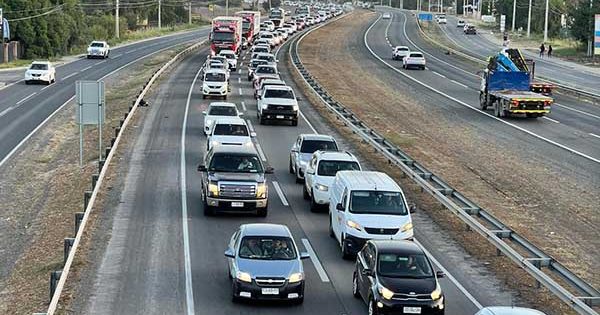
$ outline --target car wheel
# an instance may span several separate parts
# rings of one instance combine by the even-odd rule
[[[291,159],[290,157],[289,162],[289,170],[290,174],[294,174],[294,172]]]
[[[297,167],[295,175],[296,183],[303,183],[304,181],[301,177],[300,179],[299,173],[299,169]]]
[[[206,95],[202,95],[202,98],[205,99],[206,99]]]
[[[203,204],[204,210],[204,215],[207,216],[213,216],[215,213],[213,207],[209,206],[206,201],[205,199]]]
[[[30,85],[30,81],[25,81],[26,86],[27,85]]]
[[[311,197],[308,193],[308,191],[305,184],[304,186],[303,184],[303,197],[306,201],[307,200],[311,199]],[[311,205],[312,207],[312,204]]]
[[[329,218],[329,235],[331,238],[335,238],[334,229],[333,231],[332,223],[332,219],[330,215]]]
[[[292,121],[292,126],[297,126],[298,124],[298,120],[296,119]]]
[[[345,260],[347,260],[351,258],[351,254],[347,249],[345,237],[344,238],[342,234],[342,239],[340,243],[341,245],[342,258]]]
[[[231,298],[232,302],[236,303],[240,301],[240,298],[236,296],[236,292],[237,290],[235,286],[235,282],[232,281],[231,296]]]
[[[369,299],[368,308],[368,314],[371,315],[377,315],[378,313],[376,308],[375,307],[375,303],[373,299],[371,299],[373,298]]]
[[[268,206],[264,206],[266,207],[257,210],[257,216],[260,217],[266,217],[268,213]]]
[[[317,212],[319,210],[320,206],[315,200],[314,197],[314,191],[312,195],[310,198],[311,202],[310,207],[311,212]]]
[[[354,297],[356,298],[360,298],[360,292],[358,288],[358,284],[356,271],[355,273],[354,271],[353,275],[352,292]]]
[[[266,120],[265,119],[261,117],[259,120],[259,124],[261,125],[265,125],[266,124]]]
[[[294,300],[293,304],[298,305],[302,304],[304,300],[304,297],[300,297],[302,298],[299,298],[295,300]]]

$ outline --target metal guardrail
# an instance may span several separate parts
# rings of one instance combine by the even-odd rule
[[[110,146],[106,148],[106,159],[99,161],[99,174],[92,175],[92,184],[93,190],[84,192],[84,212],[79,212],[75,214],[75,238],[67,238],[64,245],[65,255],[65,261],[63,269],[59,271],[52,271],[50,281],[51,300],[48,308],[45,314],[50,315],[54,314],[57,310],[63,289],[75,258],[76,252],[83,236],[86,225],[88,221],[101,186],[106,174],[108,170],[108,166],[116,153],[116,149],[122,138],[125,129],[131,121],[133,114],[139,106],[146,106],[147,104],[143,99],[154,83],[170,66],[202,45],[207,41],[206,40],[192,45],[180,52],[154,73],[144,85],[122,120],[120,120],[120,126],[115,129],[115,137],[111,139]]]
[[[433,39],[422,29],[419,21],[417,19],[417,24],[419,31],[424,38],[430,43],[450,52],[454,54],[483,65],[487,65],[486,61],[482,59],[474,57],[465,53],[438,42]],[[600,94],[595,93],[579,89],[560,83],[554,81],[543,77],[538,77],[539,80],[548,83],[550,83],[566,92],[577,95],[600,101]]]
[[[400,168],[404,174],[414,180],[423,190],[432,196],[463,221],[471,228],[487,239],[498,251],[506,256],[532,276],[538,283],[542,285],[580,314],[595,315],[599,314],[591,307],[600,305],[600,292],[568,269],[552,257],[504,224],[490,213],[470,200],[412,158],[376,131],[367,126],[357,115],[336,100],[315,80],[304,66],[298,54],[298,43],[307,35],[316,29],[312,29],[293,41],[290,46],[289,55],[296,70],[305,83],[331,111],[359,136],[387,158],[389,162]],[[562,286],[542,270],[543,267],[552,274],[568,285],[569,289]]]

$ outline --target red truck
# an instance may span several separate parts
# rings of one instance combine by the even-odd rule
[[[218,54],[222,50],[232,50],[239,54],[241,50],[242,40],[242,18],[238,17],[229,17],[223,16],[221,17],[217,17],[212,20],[212,29],[209,38],[211,49],[211,54],[214,55]]]
[[[235,14],[243,19],[242,28],[242,36],[246,39],[248,43],[252,43],[255,37],[259,33],[260,29],[260,11],[240,11]]]

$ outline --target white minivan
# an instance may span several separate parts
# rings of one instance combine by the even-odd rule
[[[343,257],[348,258],[354,255],[360,250],[367,240],[378,239],[404,240],[413,238],[413,227],[410,213],[413,207],[409,207],[403,192],[399,185],[385,173],[370,171],[338,171],[330,189],[329,200],[329,231],[331,236],[336,238],[341,247]]]

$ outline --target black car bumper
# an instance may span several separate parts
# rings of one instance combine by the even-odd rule
[[[343,246],[345,246],[347,252],[353,255],[356,255],[362,248],[368,240],[350,235],[345,235],[344,242]]]
[[[290,283],[286,282],[284,285],[276,287],[259,286],[254,280],[252,283],[243,282],[236,279],[233,284],[233,293],[236,298],[243,298],[253,300],[297,300],[303,298],[304,288],[304,280],[296,283]],[[272,290],[277,288],[278,294],[264,294],[263,289],[267,289]]]
[[[260,118],[271,120],[286,120],[297,121],[298,119],[298,111],[288,110],[272,110],[264,109],[266,110],[262,110],[261,116],[263,116]]]
[[[380,297],[375,301],[375,306],[378,310],[378,314],[383,315],[403,315],[407,314],[438,315],[443,315],[445,310],[444,297],[434,301],[421,301],[399,300],[387,300]]]

